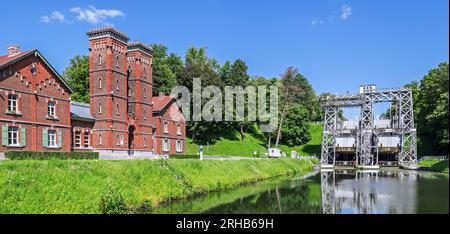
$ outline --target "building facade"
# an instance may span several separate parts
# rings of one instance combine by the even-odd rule
[[[8,55],[0,57],[0,108],[5,111],[0,111],[1,140],[0,152],[11,150],[38,151],[97,151],[105,158],[115,158],[149,156],[164,154],[183,154],[185,146],[185,122],[182,116],[181,110],[173,98],[161,94],[156,97],[152,97],[153,82],[152,77],[152,48],[140,42],[129,42],[129,38],[124,34],[111,27],[92,29],[87,34],[89,38],[89,58],[90,104],[70,101],[71,90],[64,80],[51,66],[37,50],[21,52],[17,46],[10,46]]]

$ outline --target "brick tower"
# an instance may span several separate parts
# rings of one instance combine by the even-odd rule
[[[128,63],[128,105],[129,141],[130,153],[134,155],[144,154],[152,150],[153,146],[152,145],[152,94],[152,48],[140,42],[132,42],[128,44],[128,49],[126,55]]]
[[[99,151],[111,154],[128,154],[129,146],[128,136],[129,130],[127,110],[128,106],[127,97],[127,74],[128,66],[126,54],[128,49],[128,42],[129,38],[124,34],[111,27],[105,27],[91,30],[87,33],[89,40],[90,89],[90,111],[95,120],[93,139],[93,147]]]

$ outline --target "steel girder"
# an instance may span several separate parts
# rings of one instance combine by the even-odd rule
[[[361,107],[360,122],[356,137],[357,155],[357,165],[374,165],[378,163],[376,159],[376,134],[377,130],[374,129],[373,104],[381,102],[392,102],[395,107],[394,109],[395,113],[392,117],[392,129],[396,129],[396,133],[401,135],[401,145],[402,151],[399,158],[399,165],[417,165],[416,131],[414,123],[412,93],[411,89],[401,88],[395,88],[391,89],[384,89],[366,93],[361,93],[356,95],[338,96],[330,96],[320,101],[325,110],[323,137],[322,142],[321,162],[324,164],[334,164],[335,160],[335,138],[339,133],[337,128],[337,118],[339,107],[346,107],[357,106]]]

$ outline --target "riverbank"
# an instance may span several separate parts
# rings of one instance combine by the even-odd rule
[[[124,208],[130,211],[143,206],[150,207],[155,207],[170,200],[186,198],[200,193],[230,189],[239,185],[258,181],[283,175],[297,174],[306,174],[313,170],[314,162],[307,160],[286,159],[261,160],[222,161],[210,160],[170,160],[166,163],[159,160],[117,161],[87,160],[9,161],[0,162],[0,213],[84,213],[125,212]]]
[[[420,162],[419,163],[420,169],[425,170],[444,173],[449,174],[449,161],[447,160],[442,161],[436,160],[424,160]]]

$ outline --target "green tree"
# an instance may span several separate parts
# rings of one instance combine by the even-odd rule
[[[179,76],[183,68],[182,61],[180,57],[173,53],[168,56],[167,51],[167,47],[161,44],[152,44],[153,52],[153,95],[158,95],[160,91],[166,94],[170,94],[173,87],[177,85],[177,76]]]
[[[418,134],[422,141],[431,146],[430,149],[434,149],[432,153],[435,154],[448,154],[449,134],[448,110],[449,102],[449,64],[445,62],[438,65],[438,67],[430,70],[427,75],[424,76],[420,83],[420,91],[416,105],[418,105],[417,110],[415,107],[417,118]]]
[[[286,145],[291,146],[301,145],[307,143],[311,138],[309,132],[309,125],[308,121],[309,111],[304,107],[300,105],[294,105],[289,109],[284,122],[282,129],[283,135],[283,141]]]
[[[67,82],[69,84],[73,91],[71,95],[71,100],[85,103],[89,103],[90,99],[89,78],[89,56],[81,56],[77,55],[71,59],[68,67],[64,71],[62,76]]]

